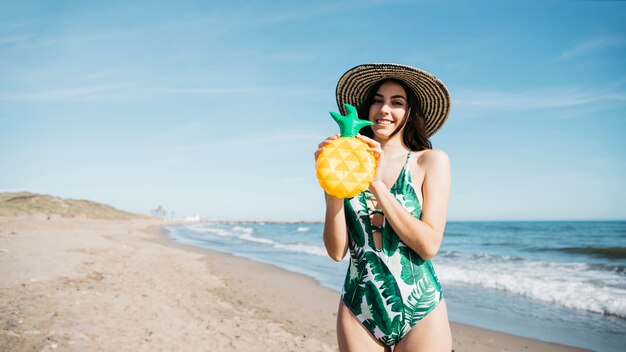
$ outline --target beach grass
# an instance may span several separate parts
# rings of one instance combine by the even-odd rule
[[[130,213],[107,205],[87,200],[83,200],[65,199],[53,196],[26,192],[0,192],[0,216],[5,216],[10,217],[15,216],[32,215],[59,216],[69,218],[103,219],[114,220],[126,220],[148,218],[147,216]]]

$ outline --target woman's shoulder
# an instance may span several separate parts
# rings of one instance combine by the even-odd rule
[[[418,152],[417,162],[419,166],[425,169],[425,171],[436,169],[438,170],[445,169],[449,169],[450,165],[449,157],[445,151],[438,149],[429,149]]]
[[[449,163],[449,158],[446,152],[440,149],[427,149],[415,153],[418,153],[417,162],[420,164],[428,163],[429,164],[436,163],[434,164],[445,163]]]

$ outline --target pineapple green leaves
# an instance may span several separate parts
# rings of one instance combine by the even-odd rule
[[[355,107],[349,104],[342,104],[347,112],[345,116],[339,113],[335,112],[330,112],[331,117],[336,121],[340,128],[340,137],[355,137],[360,129],[366,126],[370,126],[374,124],[373,122],[366,120],[359,119],[357,112]]]

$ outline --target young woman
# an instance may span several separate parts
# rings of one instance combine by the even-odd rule
[[[348,103],[356,107],[360,118],[372,121],[374,125],[365,128],[359,137],[370,146],[378,161],[378,167],[368,190],[352,198],[340,200],[326,193],[326,215],[324,229],[324,243],[330,257],[339,262],[350,250],[350,264],[343,288],[337,316],[337,332],[340,351],[396,351],[451,351],[451,335],[447,312],[440,285],[430,259],[437,254],[443,238],[450,188],[450,167],[447,155],[442,150],[433,150],[429,139],[443,124],[449,115],[450,101],[448,90],[437,78],[417,68],[394,64],[369,64],[358,66],[348,71],[340,78],[336,92],[338,105],[343,111],[343,104]],[[331,136],[320,144],[315,154],[316,158],[326,145],[338,136]]]

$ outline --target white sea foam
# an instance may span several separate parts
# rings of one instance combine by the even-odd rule
[[[247,233],[243,234],[244,235],[239,236],[240,239],[253,242],[272,245],[276,242],[270,239],[256,237],[251,234]]]
[[[203,234],[211,234],[216,235],[222,237],[230,237],[234,236],[234,234],[225,230],[220,228],[206,227],[195,225],[188,225],[187,224],[186,229],[191,230],[191,231]]]
[[[188,225],[186,228],[195,232],[205,233],[215,235],[222,237],[235,237],[245,241],[253,242],[271,246],[274,248],[287,251],[304,253],[317,256],[327,256],[326,251],[322,247],[298,243],[282,243],[269,238],[259,237],[254,235],[255,232],[253,228],[242,226],[234,226],[230,231],[220,228],[196,226],[197,225]],[[297,229],[300,232],[308,231],[308,228],[301,227]]]
[[[184,226],[184,228],[195,232],[205,232],[205,230],[206,228],[200,225],[195,225],[196,224],[192,225],[188,225]]]
[[[305,232],[309,231],[309,228],[307,227],[298,227],[297,230],[297,232]]]
[[[626,318],[626,286],[623,280],[623,275],[614,272],[591,269],[589,265],[581,263],[558,263],[516,258],[505,258],[492,255],[473,255],[465,253],[443,259],[439,259],[435,262],[437,273],[443,283],[457,283],[481,286],[487,288],[517,294],[547,302],[555,303],[565,307],[583,310],[601,314],[608,314]]]
[[[242,232],[247,234],[251,234],[254,233],[254,229],[252,228],[241,226],[234,226],[233,229],[233,231],[238,232]]]
[[[320,256],[327,256],[326,250],[320,247],[301,244],[290,244],[274,243],[274,247],[279,249],[283,249],[296,252],[301,252],[313,255]]]

